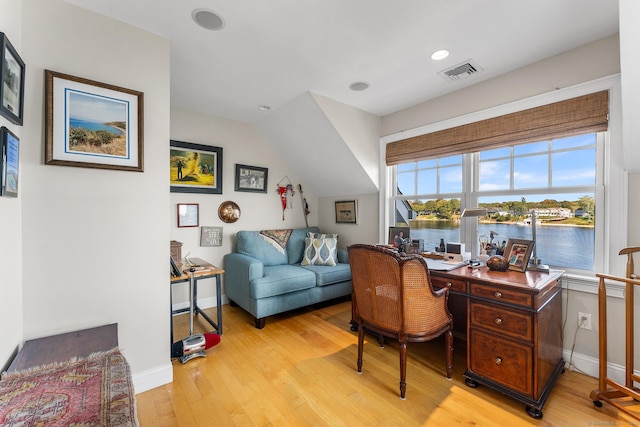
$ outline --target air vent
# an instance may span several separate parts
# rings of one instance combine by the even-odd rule
[[[451,81],[455,81],[464,79],[469,77],[479,72],[484,71],[474,60],[469,60],[454,66],[448,69],[438,72],[438,76],[439,75],[446,80]]]

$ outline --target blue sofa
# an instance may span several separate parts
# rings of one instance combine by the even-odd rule
[[[351,272],[346,248],[337,249],[337,265],[302,265],[307,233],[319,233],[318,226],[309,228],[293,229],[284,249],[279,249],[258,231],[238,231],[235,251],[224,256],[224,278],[226,294],[232,306],[238,305],[254,317],[256,328],[263,329],[266,317],[340,297],[351,295],[352,289]]]

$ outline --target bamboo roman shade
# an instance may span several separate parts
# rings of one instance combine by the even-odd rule
[[[608,126],[608,91],[602,91],[485,120],[389,143],[386,148],[386,162],[388,166],[414,161],[497,148],[516,144],[540,141],[586,133],[606,131]]]

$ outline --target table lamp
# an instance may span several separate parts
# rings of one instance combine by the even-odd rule
[[[533,248],[533,254],[531,258],[527,267],[528,270],[536,271],[549,272],[549,266],[543,264],[541,259],[537,257],[537,242],[536,240],[537,236],[536,232],[537,220],[537,214],[535,210],[532,210],[531,220],[532,232],[532,239],[534,243]]]
[[[477,217],[486,216],[489,211],[485,208],[474,207],[476,208],[465,208],[461,214],[461,218],[472,217]],[[481,253],[484,248],[485,250],[485,243],[486,245],[485,239],[488,243],[488,237],[484,235],[478,237],[478,242],[480,246],[479,251],[474,251],[474,254],[480,252],[479,256],[484,263],[488,257],[485,252],[485,256]]]

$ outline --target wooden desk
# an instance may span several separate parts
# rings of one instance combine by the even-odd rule
[[[467,386],[474,387],[483,384],[525,403],[527,413],[534,418],[542,418],[542,409],[558,377],[565,370],[562,355],[562,291],[560,279],[564,272],[560,270],[552,270],[548,273],[528,271],[524,273],[512,271],[502,272],[490,271],[487,267],[471,268],[465,266],[451,271],[430,270],[433,286],[450,288],[449,308],[454,317],[454,331],[467,338],[467,368],[465,374]]]
[[[222,334],[222,304],[221,281],[221,276],[224,272],[224,270],[216,266],[198,258],[189,258],[194,262],[200,266],[206,267],[208,269],[194,272],[194,293],[193,300],[189,303],[193,305],[195,315],[199,314],[215,329],[217,334]],[[197,281],[208,278],[215,278],[216,288],[217,314],[217,322],[215,322],[201,309],[197,306]],[[191,275],[184,273],[179,277],[170,276],[170,285],[178,283],[189,282]],[[170,289],[171,298],[170,303],[171,315],[189,312],[191,308],[173,310],[172,297],[172,293]],[[171,345],[174,341],[173,324],[171,321]],[[183,271],[183,265],[179,264],[180,271]]]

